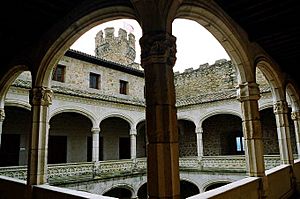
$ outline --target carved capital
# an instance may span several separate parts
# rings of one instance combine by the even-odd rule
[[[246,83],[239,84],[237,88],[237,99],[242,102],[242,101],[253,100],[259,100],[260,98],[260,93],[258,85],[254,82],[244,82]]]
[[[99,134],[100,132],[100,128],[92,128],[91,131],[93,134]]]
[[[52,90],[45,87],[36,87],[30,90],[30,101],[31,105],[44,106],[50,106],[48,105],[52,104],[53,92]]]
[[[162,33],[151,33],[143,35],[144,36],[140,39],[141,51],[141,59],[142,67],[143,67],[149,64],[156,63],[166,63],[169,65],[173,67],[175,63],[176,59],[176,37],[168,33],[164,32]]]
[[[136,136],[137,134],[137,133],[136,129],[131,129],[130,132],[131,137],[132,136]]]
[[[0,122],[3,122],[5,118],[5,112],[4,108],[1,108],[0,111]]]
[[[298,111],[296,112],[292,112],[291,115],[291,119],[294,120],[300,120],[300,112]]]
[[[275,102],[273,106],[273,110],[275,114],[279,114],[288,113],[288,105],[286,101],[278,101],[276,102]]]

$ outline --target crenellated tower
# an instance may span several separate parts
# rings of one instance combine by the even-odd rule
[[[121,28],[118,31],[118,36],[114,35],[115,30],[113,27],[109,27],[104,29],[104,34],[102,30],[97,33],[95,39],[95,54],[97,57],[118,63],[136,68],[137,68],[136,64],[137,65],[134,61],[136,56],[135,45],[135,36],[131,33],[127,34],[127,31]]]

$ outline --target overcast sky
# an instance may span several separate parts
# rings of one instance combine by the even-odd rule
[[[177,39],[176,43],[177,47],[177,51],[176,55],[177,59],[176,63],[174,67],[174,71],[178,71],[183,72],[187,68],[198,68],[202,64],[206,63],[213,64],[216,60],[221,59],[225,59],[230,60],[228,55],[223,48],[219,43],[207,30],[197,23],[193,21],[189,20],[180,19],[176,19],[173,23],[172,33]],[[100,31],[107,27],[115,27],[115,33],[117,34],[119,28],[127,29],[128,32],[132,32],[135,36],[136,40],[136,48],[137,56],[135,61],[140,64],[140,51],[139,40],[142,34],[141,29],[139,25],[135,20],[124,19],[122,20],[117,20],[105,23],[102,24],[93,28],[80,37],[70,48],[73,49],[84,52],[91,55],[95,55],[94,51],[95,47],[95,35]]]

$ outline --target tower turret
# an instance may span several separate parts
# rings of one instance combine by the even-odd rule
[[[133,67],[135,66],[134,61],[136,56],[135,45],[135,36],[131,33],[127,34],[127,31],[121,28],[118,31],[118,36],[114,36],[115,29],[113,27],[109,27],[104,29],[104,34],[102,30],[97,33],[95,39],[95,54],[97,57],[119,63],[124,65]]]

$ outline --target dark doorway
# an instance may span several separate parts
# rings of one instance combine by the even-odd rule
[[[16,134],[2,134],[1,148],[0,151],[0,166],[18,166],[19,164],[19,159],[20,135]]]
[[[130,159],[130,138],[128,137],[120,137],[119,140],[119,159]]]
[[[67,136],[49,136],[48,147],[48,164],[66,163],[67,161]]]

